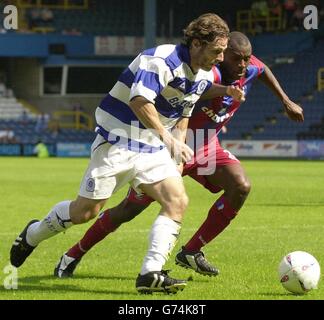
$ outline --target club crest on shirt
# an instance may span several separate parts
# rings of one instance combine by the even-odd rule
[[[86,183],[86,191],[91,192],[93,192],[95,189],[95,180],[92,178],[88,178],[87,182]]]
[[[198,85],[196,93],[199,95],[201,95],[203,93],[207,86],[208,82],[207,80],[202,80]]]
[[[179,90],[183,92],[187,91],[186,90],[186,83],[184,80],[178,87]]]

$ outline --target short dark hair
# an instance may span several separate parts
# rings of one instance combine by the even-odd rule
[[[243,48],[252,47],[250,41],[246,35],[242,33],[237,31],[234,31],[229,34],[229,38],[228,47],[230,49],[239,49],[239,50]]]
[[[190,47],[193,39],[197,39],[206,44],[215,40],[216,37],[225,38],[229,38],[229,29],[227,24],[222,18],[217,15],[213,13],[207,13],[200,16],[191,22],[189,24],[184,30],[184,36],[183,41],[186,45]]]

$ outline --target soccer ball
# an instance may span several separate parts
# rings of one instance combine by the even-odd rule
[[[305,294],[311,290],[316,288],[320,278],[320,267],[318,261],[310,254],[306,252],[302,251],[295,251],[285,255],[279,265],[279,278],[281,283],[285,289],[293,293],[298,294]]]

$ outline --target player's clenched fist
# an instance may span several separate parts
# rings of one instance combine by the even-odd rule
[[[232,86],[227,86],[226,93],[227,95],[232,96],[234,100],[241,102],[244,102],[245,100],[245,95],[243,90],[237,86],[231,85]]]

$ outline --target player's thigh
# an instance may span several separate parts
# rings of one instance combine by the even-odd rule
[[[151,154],[141,154],[135,166],[136,174],[134,179],[131,184],[134,190],[138,193],[143,192],[148,196],[159,202],[164,208],[171,204],[176,208],[177,203],[183,201],[186,196],[182,178],[176,167],[175,163],[171,158],[168,150],[164,149]]]
[[[184,211],[188,203],[188,199],[183,182],[182,177],[169,177],[161,181],[150,184],[142,184],[139,186],[143,192],[155,200],[159,202],[164,210],[171,211]]]

